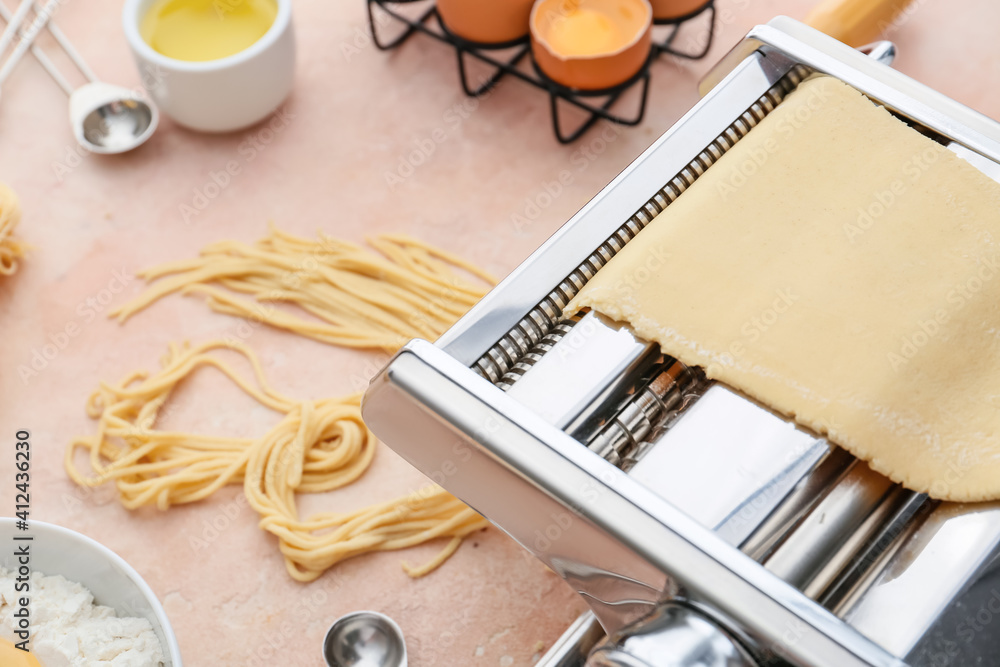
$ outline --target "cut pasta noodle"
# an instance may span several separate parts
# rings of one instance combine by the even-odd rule
[[[171,262],[138,273],[153,285],[134,300],[110,312],[122,322],[158,300],[174,292],[204,296],[209,306],[215,311],[262,322],[333,345],[394,351],[414,336],[434,340],[485,294],[484,286],[465,279],[455,270],[465,271],[492,285],[496,280],[473,265],[449,253],[401,235],[383,235],[368,241],[380,254],[373,253],[348,242],[321,235],[318,241],[299,238],[272,227],[268,236],[252,245],[234,241],[222,241],[204,248],[197,259]],[[272,307],[276,301],[293,304],[315,317],[307,319],[291,311]],[[236,293],[251,295],[249,300]]]
[[[88,414],[99,421],[96,435],[76,438],[67,449],[65,463],[69,475],[79,485],[96,486],[113,480],[123,505],[130,509],[153,505],[161,509],[205,499],[224,486],[241,483],[249,503],[261,516],[260,527],[276,536],[291,577],[309,582],[343,559],[373,551],[401,549],[446,536],[453,539],[435,559],[420,567],[403,566],[412,577],[431,572],[456,550],[463,537],[488,525],[487,521],[435,484],[403,497],[349,513],[324,513],[300,519],[295,494],[330,491],[351,484],[369,468],[377,441],[361,420],[360,394],[314,401],[299,401],[279,394],[267,383],[256,355],[245,345],[216,341],[193,347],[172,344],[157,374],[132,373],[117,384],[102,383],[87,403]],[[215,367],[249,396],[285,417],[262,438],[227,437],[153,429],[156,419],[178,385],[200,367]],[[246,380],[215,352],[228,348],[246,357],[253,370],[253,380]],[[93,475],[83,474],[75,464],[76,450],[87,450]]]
[[[256,356],[243,342],[211,341],[194,347],[173,344],[157,374],[133,373],[117,384],[102,383],[87,403],[88,414],[98,422],[96,435],[77,438],[67,448],[65,465],[72,480],[87,487],[114,482],[122,504],[130,509],[153,505],[163,510],[175,505],[201,501],[228,484],[241,484],[251,506],[261,515],[260,527],[276,536],[291,577],[309,582],[340,561],[363,553],[407,548],[439,538],[452,538],[438,556],[420,567],[402,566],[411,577],[430,573],[453,553],[466,535],[490,525],[480,515],[434,484],[406,496],[347,513],[328,512],[300,519],[296,494],[330,491],[352,483],[369,468],[377,441],[361,420],[360,393],[307,402],[284,397],[268,385]],[[369,242],[379,255],[347,242],[323,236],[314,242],[272,228],[268,236],[252,245],[226,240],[206,247],[198,258],[165,264],[139,273],[153,284],[140,296],[111,313],[122,322],[165,296],[176,292],[204,296],[212,310],[261,322],[332,345],[393,351],[412,337],[436,338],[484,294],[487,289],[463,276],[461,271],[492,285],[495,280],[471,264],[444,251],[403,236],[383,235]],[[176,386],[200,367],[215,367],[257,402],[284,415],[280,423],[260,438],[225,437],[154,429],[158,417]],[[217,352],[224,347],[244,355],[253,369],[252,382],[236,372]],[[86,449],[92,475],[77,469],[76,454]],[[272,305],[277,301],[292,304],[312,317]]]
[[[21,218],[21,211],[19,201],[14,191],[0,182],[0,275],[11,275],[17,270],[19,258],[23,257],[25,247],[13,237],[13,233]]]

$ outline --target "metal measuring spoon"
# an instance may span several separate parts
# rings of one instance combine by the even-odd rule
[[[44,53],[33,45],[34,38],[46,26],[51,15],[62,0],[49,0],[11,55],[0,71],[0,86],[29,47],[42,66],[70,98],[69,109],[70,123],[78,143],[91,152],[109,154],[125,152],[139,146],[149,138],[158,125],[159,113],[155,106],[143,99],[133,91],[122,87],[100,82],[61,32],[53,25],[48,28],[89,82],[74,90]],[[33,0],[24,0],[13,17],[4,5],[0,2],[0,14],[8,23],[4,36],[15,32],[24,16],[23,8],[33,4]]]
[[[144,143],[152,134],[158,125],[159,115],[156,107],[126,88],[97,81],[92,81],[70,92],[69,110],[70,122],[78,142],[90,151],[105,154],[114,154],[129,151]]]
[[[324,640],[323,655],[327,665],[331,667],[407,667],[407,656],[403,634],[397,624],[384,614],[372,611],[360,611],[348,614],[337,620],[330,628]]]

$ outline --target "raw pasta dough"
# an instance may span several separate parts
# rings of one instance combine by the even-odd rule
[[[407,548],[444,536],[452,539],[439,555],[423,566],[403,568],[415,578],[434,570],[456,550],[465,536],[488,525],[487,521],[435,484],[407,495],[352,512],[327,512],[301,518],[296,499],[297,494],[330,491],[351,484],[367,470],[375,453],[375,437],[361,421],[360,394],[303,402],[279,394],[267,383],[256,355],[245,344],[217,340],[194,347],[172,345],[157,374],[133,373],[117,384],[103,383],[88,402],[88,414],[99,421],[97,435],[76,438],[66,451],[65,465],[70,477],[80,485],[97,486],[110,480],[116,484],[122,504],[129,509],[155,504],[160,510],[205,499],[227,484],[241,484],[251,507],[261,515],[260,527],[276,536],[290,576],[300,581],[311,581],[342,560],[368,552]],[[152,428],[177,386],[200,367],[215,367],[261,404],[284,415],[280,423],[263,436],[255,438],[227,437]],[[245,357],[253,369],[253,381],[249,381],[215,353],[227,348]],[[77,449],[88,450],[93,477],[79,470],[73,460]]]
[[[629,322],[639,335],[658,342],[664,350],[832,439],[904,486],[947,500],[981,501],[1000,497],[1000,186],[940,145],[913,130],[835,78],[821,77],[806,81],[608,264],[569,305],[567,312],[588,306],[618,320]]]
[[[374,454],[375,437],[361,421],[360,394],[314,401],[290,399],[269,387],[254,352],[232,336],[193,347],[172,345],[158,373],[135,372],[116,384],[103,382],[88,403],[88,414],[98,422],[96,434],[74,439],[64,456],[67,472],[76,483],[94,487],[113,480],[123,506],[132,509],[153,504],[161,509],[205,499],[227,484],[241,483],[251,506],[261,515],[260,527],[276,536],[291,577],[309,582],[340,561],[364,553],[409,547],[442,537],[452,538],[438,556],[422,566],[403,568],[414,578],[429,573],[455,552],[464,537],[487,526],[488,522],[436,484],[353,512],[328,512],[300,518],[296,495],[328,491],[350,484],[367,470]],[[380,254],[325,235],[314,241],[272,228],[268,236],[251,245],[225,240],[205,248],[198,258],[168,263],[139,274],[155,282],[144,293],[112,314],[123,320],[173,292],[206,295],[211,309],[293,332],[332,345],[393,350],[413,336],[436,337],[483,295],[493,279],[471,264],[443,250],[404,236],[384,235],[368,241]],[[219,369],[252,398],[285,416],[275,428],[259,438],[236,438],[156,429],[159,415],[177,385],[202,366]],[[252,365],[255,382],[249,382],[214,353],[225,347],[243,355]],[[91,475],[78,469],[74,459],[78,449],[88,450]],[[271,302],[289,302],[314,318],[272,306]],[[483,285],[468,281],[461,272],[482,278]]]

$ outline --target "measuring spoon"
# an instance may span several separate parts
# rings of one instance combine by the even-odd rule
[[[78,143],[91,152],[109,154],[121,153],[136,148],[149,138],[158,125],[159,113],[155,106],[143,99],[132,90],[98,81],[86,65],[57,28],[52,31],[77,66],[90,81],[74,90],[40,49],[33,47],[33,41],[45,26],[61,0],[49,0],[15,48],[13,53],[0,70],[0,87],[29,47],[46,71],[69,96],[69,111],[70,123]],[[18,27],[34,0],[24,0],[13,15],[0,3],[0,14],[9,24],[0,39],[0,45],[5,49]]]
[[[405,643],[401,630],[395,622],[386,615],[371,611],[361,611],[348,614],[340,618],[331,626],[324,640],[323,655],[327,665],[331,667],[407,667],[407,657]]]

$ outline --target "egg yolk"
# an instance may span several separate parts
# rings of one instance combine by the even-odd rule
[[[4,667],[42,667],[37,660],[31,653],[16,648],[14,644],[4,639],[0,638],[0,664]]]
[[[157,0],[143,17],[140,27],[141,36],[153,49],[171,58],[188,61],[207,61],[223,58],[243,51],[259,40],[273,24],[277,14],[276,0]]]
[[[567,11],[552,22],[551,29],[546,37],[549,44],[555,52],[568,56],[592,56],[613,52],[625,45],[625,36],[619,24],[604,13],[587,8],[579,7]]]

